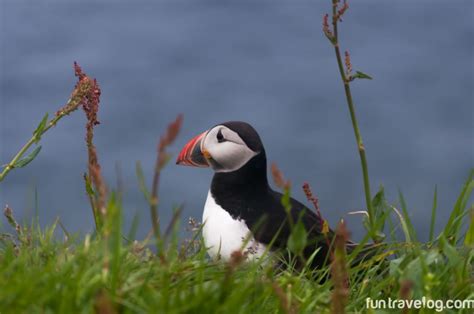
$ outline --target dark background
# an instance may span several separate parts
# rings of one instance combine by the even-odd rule
[[[72,62],[77,60],[88,74],[98,79],[103,92],[99,118],[102,123],[96,130],[95,138],[104,174],[110,186],[116,185],[116,164],[122,169],[125,191],[124,200],[125,222],[127,227],[137,211],[141,220],[140,237],[150,229],[148,206],[139,191],[135,173],[135,162],[140,159],[150,183],[158,137],[179,112],[185,114],[185,122],[180,137],[170,149],[175,156],[188,139],[214,125],[229,120],[248,121],[258,130],[266,147],[269,162],[276,162],[293,184],[295,198],[305,201],[300,185],[308,180],[319,197],[323,214],[333,225],[349,211],[363,209],[365,204],[359,158],[333,50],[321,30],[322,16],[331,9],[330,1],[132,1],[127,3],[114,1],[0,1],[0,124],[0,164],[7,163],[29,137],[45,112],[52,114],[65,103],[75,83]],[[439,204],[437,230],[444,224],[473,162],[473,5],[471,1],[352,1],[341,26],[342,49],[350,49],[354,68],[373,75],[374,81],[355,81],[352,87],[361,129],[367,150],[373,193],[384,183],[390,200],[396,202],[398,188],[405,195],[413,221],[422,239],[426,239],[434,188],[438,184]],[[9,204],[18,216],[29,220],[34,213],[36,189],[38,197],[38,212],[42,225],[51,224],[58,215],[68,230],[86,232],[93,230],[93,222],[81,176],[86,169],[85,117],[77,111],[44,136],[42,153],[28,167],[11,172],[0,186],[0,205]],[[172,206],[185,203],[184,217],[200,217],[212,174],[209,170],[178,167],[171,162],[162,174],[160,211],[165,222],[169,221]],[[349,226],[356,239],[362,234],[361,217],[350,217]]]

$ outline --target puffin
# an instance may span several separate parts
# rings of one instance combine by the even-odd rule
[[[311,266],[320,267],[328,262],[329,244],[335,233],[331,230],[324,236],[322,232],[323,221],[319,216],[297,200],[290,198],[291,209],[288,213],[282,203],[282,193],[275,191],[270,187],[267,176],[267,160],[265,150],[260,137],[256,130],[248,123],[240,121],[229,121],[217,125],[191,139],[182,149],[176,161],[178,165],[207,168],[211,168],[214,173],[205,203],[202,219],[203,224],[202,233],[205,246],[210,257],[214,259],[230,260],[235,252],[243,252],[246,258],[252,260],[261,258],[268,251],[287,251],[287,245],[292,229],[289,217],[294,222],[301,221],[308,235],[307,244],[302,253],[307,260],[315,253]],[[348,241],[347,248],[353,248],[356,244]]]

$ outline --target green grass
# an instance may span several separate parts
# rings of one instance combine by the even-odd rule
[[[150,239],[139,241],[126,240],[121,229],[121,205],[112,195],[107,207],[109,215],[102,234],[88,235],[82,238],[64,234],[57,221],[49,228],[41,229],[34,223],[28,226],[17,226],[13,216],[7,213],[9,224],[3,224],[0,249],[0,313],[85,313],[98,312],[147,313],[250,313],[310,313],[331,311],[334,280],[320,281],[330,269],[297,271],[288,266],[277,270],[269,259],[253,263],[243,263],[238,258],[228,263],[209,260],[201,241],[199,230],[195,230],[187,241],[178,241],[177,235],[178,225],[172,227],[175,231],[167,234],[167,241],[158,245],[163,249],[156,255],[149,249],[156,246]],[[349,269],[349,285],[346,312],[366,313],[366,298],[378,299],[398,298],[405,293],[408,298],[419,299],[423,297],[434,299],[474,299],[473,263],[474,255],[472,236],[462,232],[466,215],[474,209],[467,206],[473,185],[472,172],[459,196],[445,229],[429,243],[418,243],[413,236],[408,236],[406,241],[392,242],[376,256],[362,265]],[[403,222],[393,223],[392,229],[404,224],[406,232],[412,233],[413,227],[401,212]],[[392,258],[379,263],[383,251],[393,253]],[[470,313],[466,311],[452,310],[451,313]]]

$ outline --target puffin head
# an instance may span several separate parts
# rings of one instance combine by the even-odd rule
[[[255,129],[250,124],[240,121],[231,121],[219,124],[191,139],[182,149],[177,159],[176,164],[198,167],[210,167],[216,172],[222,173],[229,172],[233,172],[240,169],[256,156],[264,156],[264,149],[259,136]]]

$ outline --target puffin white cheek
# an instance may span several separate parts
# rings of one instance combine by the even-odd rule
[[[215,152],[210,152],[213,158],[222,168],[217,170],[220,172],[229,172],[234,171],[240,168],[248,162],[252,158],[257,154],[245,146],[230,142],[225,142],[219,144]]]

